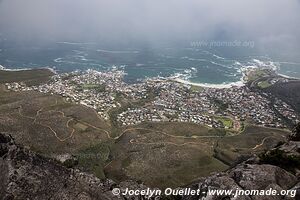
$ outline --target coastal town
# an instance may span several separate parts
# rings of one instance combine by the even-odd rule
[[[90,107],[96,110],[100,117],[106,120],[112,120],[110,114],[112,110],[117,110],[116,121],[119,126],[130,126],[139,124],[143,122],[188,122],[203,125],[214,128],[236,129],[240,129],[242,123],[246,122],[269,127],[286,128],[285,120],[289,120],[296,123],[300,118],[290,105],[277,98],[272,102],[268,93],[256,92],[251,90],[247,85],[241,86],[234,86],[230,88],[213,88],[193,86],[177,82],[174,80],[166,78],[149,78],[137,83],[131,84],[124,82],[125,73],[117,68],[112,70],[101,72],[93,70],[79,71],[54,75],[48,83],[37,86],[27,86],[23,83],[6,83],[7,90],[18,91],[27,91],[31,90],[46,93],[54,94],[63,96],[66,101]]]

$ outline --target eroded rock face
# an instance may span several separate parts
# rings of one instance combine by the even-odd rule
[[[280,146],[279,149],[283,151],[286,155],[291,156],[299,157],[300,159],[300,141],[290,141]]]
[[[62,200],[93,200],[124,199],[113,196],[111,190],[114,186],[113,181],[102,181],[94,176],[76,170],[68,169],[62,166],[57,162],[53,160],[47,159],[16,145],[10,137],[0,134],[0,149],[1,153],[0,158],[0,199],[10,200],[11,199],[20,199],[41,200],[45,199]],[[139,187],[138,183],[135,187]]]
[[[277,185],[283,189],[288,189],[295,185],[297,181],[296,177],[290,173],[278,167],[270,165],[263,165],[251,164],[253,165],[246,164],[242,164],[237,166],[233,169],[228,172],[229,177],[233,178],[237,184],[241,186],[244,189],[254,189],[261,190],[266,189],[269,185],[273,184]]]
[[[271,188],[278,191],[292,189],[298,189],[298,196],[300,192],[299,183],[296,185],[298,181],[297,177],[290,173],[276,166],[269,165],[247,164],[242,164],[238,165],[225,173],[219,173],[210,177],[205,178],[200,180],[199,183],[195,184],[191,187],[200,189],[205,192],[209,190],[217,189],[234,190],[233,194],[237,190],[264,190],[266,191]],[[296,199],[300,197],[300,196],[291,198],[287,196],[246,196],[239,196],[235,197],[227,195],[217,196],[210,196],[206,194],[199,197],[185,197],[182,199],[189,200],[194,200],[198,199],[209,200],[231,200],[229,199],[236,200],[251,200],[249,199],[255,200],[266,199],[266,200],[289,199]]]

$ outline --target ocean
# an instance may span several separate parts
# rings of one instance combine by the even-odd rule
[[[300,63],[293,60],[286,60],[259,53],[254,49],[249,49],[245,51],[231,47],[232,48],[202,48],[192,47],[188,45],[184,46],[173,46],[126,48],[114,48],[104,47],[98,44],[90,43],[56,42],[50,45],[18,45],[10,44],[0,45],[0,64],[8,69],[36,68],[45,67],[49,67],[54,69],[58,72],[67,72],[77,70],[93,69],[103,71],[111,69],[113,66],[124,70],[126,74],[125,79],[126,82],[133,83],[148,77],[155,77],[159,76],[164,77],[175,77],[180,80],[190,83],[217,86],[227,85],[233,83],[240,84],[244,69],[248,67],[269,67],[274,69],[281,74],[292,77],[300,78]]]

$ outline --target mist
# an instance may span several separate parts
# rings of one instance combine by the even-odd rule
[[[300,20],[300,2],[296,0],[229,0],[225,1],[209,0],[105,0],[1,0],[0,5],[0,34],[10,38],[17,42],[38,40],[43,42],[66,41],[107,42],[120,43],[140,42],[154,45],[163,42],[186,42],[208,40],[251,40],[270,48],[278,47],[292,49],[299,49],[296,45],[300,39],[300,28],[298,24]]]

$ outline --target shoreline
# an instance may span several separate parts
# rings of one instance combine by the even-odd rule
[[[177,76],[161,77],[162,79],[167,80],[168,80],[180,83],[187,85],[193,86],[197,86],[205,88],[225,89],[231,88],[234,87],[241,87],[245,86],[247,81],[245,80],[246,74],[247,69],[243,68],[245,69],[241,69],[242,71],[243,76],[242,77],[239,81],[227,83],[218,84],[208,83],[200,83],[192,82],[186,79],[181,78]],[[3,65],[0,65],[0,70],[5,71],[9,71],[13,72],[20,71],[28,71],[36,69],[46,69],[50,71],[54,74],[59,74],[55,69],[50,67],[32,68],[31,68],[9,69],[4,67]],[[276,72],[277,75],[285,78],[292,79],[298,79],[299,81],[299,78],[293,77]]]
[[[191,82],[187,80],[177,78],[173,79],[175,78],[169,80],[171,80],[176,81],[174,82],[182,83],[188,85],[197,86],[207,88],[224,89],[226,89],[234,87],[241,87],[245,86],[245,83],[243,81],[239,81],[230,83],[218,84],[202,83],[197,83]]]
[[[300,78],[294,77],[280,73],[277,73],[278,75],[284,78],[290,79],[294,79],[299,80]]]
[[[35,68],[25,68],[15,69],[17,68],[13,69],[9,69],[5,67],[2,65],[0,65],[0,70],[3,71],[13,72],[22,71],[28,71],[38,69],[46,69],[50,71],[55,74],[59,74],[58,73],[54,68],[47,67]]]

